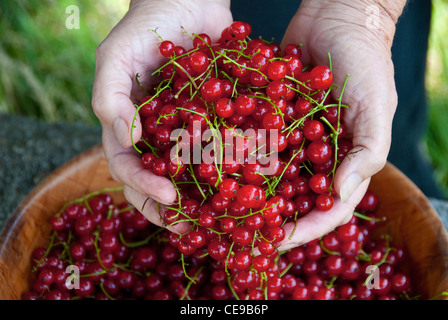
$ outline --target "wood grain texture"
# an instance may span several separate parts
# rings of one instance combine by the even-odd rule
[[[20,298],[22,293],[28,289],[31,271],[30,258],[32,251],[36,248],[47,244],[50,228],[48,221],[65,203],[91,192],[120,185],[110,177],[101,144],[78,156],[57,170],[49,176],[30,193],[13,214],[0,237],[0,299],[16,300]],[[428,200],[412,182],[390,163],[372,179],[371,188],[380,198],[380,209],[378,214],[386,217],[387,221],[374,232],[378,236],[385,233],[390,235],[393,242],[404,247],[408,253],[406,266],[415,286],[424,299],[432,297],[448,289],[448,236],[440,219]],[[125,201],[122,192],[111,193],[116,202]]]
[[[65,203],[91,192],[106,188],[120,186],[110,176],[101,146],[97,146],[74,158],[51,174],[30,193],[18,207],[6,225],[0,239],[0,299],[20,299],[21,294],[28,288],[31,271],[30,260],[32,251],[39,246],[45,245],[51,231],[48,221]],[[120,193],[112,196],[118,201],[125,199]]]

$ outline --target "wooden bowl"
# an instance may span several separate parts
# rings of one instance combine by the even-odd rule
[[[19,300],[23,292],[28,290],[31,272],[30,259],[32,251],[37,247],[45,245],[51,230],[47,220],[67,202],[80,197],[88,193],[106,188],[120,186],[110,176],[101,145],[99,145],[78,156],[57,170],[49,176],[30,193],[17,209],[5,227],[0,239],[0,300]],[[371,189],[379,196],[380,204],[379,215],[387,217],[387,222],[375,232],[379,234],[386,233],[391,235],[394,244],[402,246],[408,252],[406,265],[416,291],[425,299],[433,297],[448,289],[448,238],[446,230],[439,217],[428,200],[414,184],[394,166],[388,163],[383,170],[372,178]],[[122,192],[116,192],[111,194],[116,202],[125,201]]]

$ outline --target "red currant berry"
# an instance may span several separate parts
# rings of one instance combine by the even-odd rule
[[[311,190],[316,193],[320,195],[321,195],[329,191],[330,186],[331,182],[330,178],[326,175],[321,173],[315,173],[309,180],[309,185]]]
[[[203,84],[200,89],[202,97],[208,102],[215,102],[219,100],[222,97],[223,91],[222,81],[216,78],[211,78]]]
[[[316,141],[312,141],[306,150],[306,153],[309,160],[313,163],[318,164],[322,164],[328,162],[331,158],[333,152],[329,143],[325,141],[321,140],[314,140]]]
[[[159,46],[159,50],[162,56],[167,58],[172,56],[173,55],[175,46],[174,46],[173,42],[166,40],[164,41],[162,41]]]
[[[233,116],[235,112],[235,107],[234,103],[231,99],[227,98],[220,98],[216,103],[215,110],[218,116],[224,118],[229,118]]]
[[[329,89],[333,81],[333,76],[332,72],[329,67],[322,65],[320,65],[313,68],[310,73],[310,77],[311,79],[310,84],[313,89],[317,90],[321,90],[321,91]]]
[[[236,113],[243,116],[247,116],[251,114],[255,110],[256,106],[255,100],[252,98],[244,94],[242,94],[237,97],[235,101],[235,107]]]
[[[267,73],[268,77],[272,80],[278,80],[282,79],[286,76],[287,72],[287,66],[286,62],[279,60],[273,60],[269,65],[267,69]]]
[[[307,139],[311,141],[317,140],[322,138],[325,132],[325,130],[324,126],[321,121],[315,120],[310,120],[305,122],[302,130],[305,137]]]

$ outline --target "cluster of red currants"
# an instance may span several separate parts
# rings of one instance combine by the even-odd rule
[[[385,241],[378,245],[370,239],[369,226],[375,224],[376,218],[368,218],[358,223],[358,217],[322,238],[287,252],[278,252],[278,244],[287,237],[283,225],[297,220],[313,210],[329,211],[334,205],[333,178],[338,165],[350,152],[352,144],[344,126],[342,96],[344,89],[334,85],[331,65],[304,66],[301,59],[301,46],[291,43],[282,50],[278,44],[250,38],[251,25],[237,20],[223,31],[220,39],[214,44],[207,34],[190,35],[193,47],[189,50],[161,38],[159,52],[168,61],[151,75],[160,79],[148,92],[136,109],[134,120],[142,123],[142,138],[133,145],[141,157],[141,165],[157,175],[167,177],[175,185],[178,195],[176,202],[160,213],[165,225],[190,223],[190,231],[181,235],[151,226],[136,209],[125,206],[115,207],[105,195],[89,198],[88,205],[73,204],[52,220],[54,232],[49,249],[38,249],[32,257],[38,274],[32,290],[25,298],[78,298],[213,299],[304,299],[395,298],[397,293],[408,293],[409,279],[401,273],[393,274],[393,267],[401,260],[402,250],[394,249]],[[80,287],[72,291],[64,289],[63,267],[76,264],[80,271]],[[365,265],[381,265],[381,289],[370,289],[365,284]],[[211,156],[212,161],[196,161],[194,151],[195,147]],[[373,212],[377,205],[371,203],[369,207],[359,207],[360,211]],[[339,98],[332,95],[333,87],[342,89]],[[371,195],[366,195],[364,202],[371,202]],[[210,146],[211,137],[221,137],[213,141]]]
[[[95,192],[67,204],[49,220],[52,232],[47,246],[35,249],[31,257],[32,269],[34,276],[30,290],[23,294],[22,299],[68,300],[94,297],[98,299],[117,297],[120,290],[131,291],[138,297],[139,285],[145,285],[135,275],[155,266],[157,253],[153,248],[143,246],[145,240],[135,249],[126,242],[137,238],[144,239],[154,231],[146,218],[127,203],[117,205],[113,204],[112,198],[109,194],[102,192]]]
[[[295,221],[312,210],[328,211],[333,207],[334,199],[333,181],[335,170],[353,146],[342,121],[345,105],[330,93],[335,86],[331,68],[324,65],[305,66],[301,59],[301,46],[289,43],[282,51],[279,45],[259,39],[250,39],[251,25],[237,20],[226,28],[217,42],[213,43],[207,34],[192,34],[192,48],[188,50],[168,40],[161,40],[159,51],[168,61],[152,75],[160,77],[160,81],[154,85],[137,108],[135,120],[139,117],[143,125],[142,139],[133,145],[141,154],[142,166],[161,176],[165,176],[172,181],[178,192],[177,201],[163,213],[164,222],[169,225],[184,222],[191,223],[191,230],[187,235],[178,236],[177,247],[182,255],[191,255],[197,250],[205,247],[211,257],[218,261],[224,260],[229,265],[235,261],[240,271],[246,271],[253,267],[263,273],[278,245],[287,236],[282,226],[289,221]],[[202,139],[206,131],[216,134],[226,143],[217,144],[214,140],[211,150],[212,162],[195,158],[192,146],[199,146],[203,152],[210,146],[210,139]],[[261,252],[262,257],[255,257],[254,248]],[[266,264],[257,268],[263,257]]]
[[[369,191],[357,208],[357,213],[349,223],[341,226],[319,239],[281,253],[269,245],[261,246],[263,253],[253,257],[248,250],[234,251],[234,255],[228,255],[228,249],[220,243],[217,237],[201,239],[192,231],[188,240],[199,247],[190,254],[181,254],[179,248],[180,238],[166,229],[150,224],[142,214],[126,202],[115,204],[109,194],[102,191],[91,194],[67,204],[50,221],[52,233],[47,246],[35,249],[31,258],[33,275],[29,290],[22,295],[23,300],[65,300],[88,299],[108,300],[131,299],[160,300],[306,300],[316,299],[333,300],[407,299],[413,292],[410,278],[401,270],[405,255],[404,249],[392,245],[388,237],[372,238],[372,232],[381,220],[376,214],[379,200]],[[205,245],[198,245],[205,241]],[[377,269],[369,270],[373,266]]]

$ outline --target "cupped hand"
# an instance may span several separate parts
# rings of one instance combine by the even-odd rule
[[[335,84],[342,88],[347,75],[348,79],[343,95],[343,103],[349,106],[345,111],[344,122],[353,140],[353,149],[340,165],[335,174],[335,190],[339,196],[335,201],[333,208],[329,212],[312,211],[295,223],[285,224],[286,234],[285,240],[279,246],[279,250],[291,248],[321,237],[341,225],[349,222],[357,205],[361,200],[369,185],[371,177],[383,168],[386,163],[391,141],[391,131],[393,118],[397,104],[397,96],[394,80],[394,69],[391,57],[392,40],[395,32],[395,24],[401,8],[385,8],[379,5],[375,6],[374,1],[339,1],[316,0],[304,2],[290,23],[283,40],[283,46],[291,43],[303,44],[303,63],[312,65],[329,64],[329,53],[331,58]],[[333,90],[334,97],[338,98],[341,90]]]
[[[214,0],[204,1],[150,1],[139,0],[131,2],[129,11],[96,50],[96,72],[93,90],[92,107],[102,126],[102,142],[110,173],[115,180],[123,184],[125,196],[129,202],[139,209],[154,224],[162,226],[161,211],[167,205],[175,201],[177,194],[175,188],[167,178],[154,175],[150,171],[142,169],[139,156],[132,146],[132,141],[139,141],[143,129],[138,116],[134,124],[136,126],[131,130],[136,110],[134,104],[139,101],[144,93],[136,82],[136,75],[141,74],[139,81],[146,86],[152,81],[150,76],[163,62],[158,50],[160,39],[152,30],[156,30],[161,37],[189,49],[191,45],[191,40],[184,30],[191,34],[207,33],[214,40],[218,39],[222,30],[232,22],[229,1]],[[188,226],[179,224],[168,228],[173,231],[181,233],[186,231]]]

